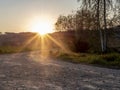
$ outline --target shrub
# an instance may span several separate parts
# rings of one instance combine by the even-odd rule
[[[84,41],[79,41],[75,44],[76,48],[76,51],[79,52],[87,52],[89,48],[89,43]]]

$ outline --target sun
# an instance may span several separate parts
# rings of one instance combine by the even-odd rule
[[[31,28],[30,26],[32,32],[36,32],[40,34],[40,35],[44,35],[48,33],[52,33],[53,31],[52,27],[53,29],[52,23],[48,20],[44,19],[40,19],[38,18],[34,20],[33,20],[31,24]]]

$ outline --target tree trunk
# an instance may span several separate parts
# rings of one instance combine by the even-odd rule
[[[100,10],[100,6],[99,8],[100,2],[100,0],[98,0],[97,3],[97,29],[98,29],[100,33],[100,37],[101,47],[102,52],[104,52],[104,44],[103,35],[102,31],[100,27],[100,12],[99,14]]]
[[[107,52],[107,28],[106,15],[106,0],[104,0],[104,52]]]

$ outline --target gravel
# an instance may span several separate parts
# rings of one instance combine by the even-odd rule
[[[0,90],[120,90],[120,70],[104,68],[86,65],[69,63],[70,62],[64,62],[59,60],[55,60],[43,58],[42,59],[39,50],[38,52],[36,51],[37,52],[32,52],[20,53],[12,54],[0,55]]]

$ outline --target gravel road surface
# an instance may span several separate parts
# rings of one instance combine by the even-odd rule
[[[120,70],[111,69],[103,68],[92,66],[77,64],[70,63],[68,62],[64,62],[59,60],[45,59],[41,59],[40,53],[36,51],[37,52],[31,52],[12,54],[0,55],[0,90],[120,90]]]

